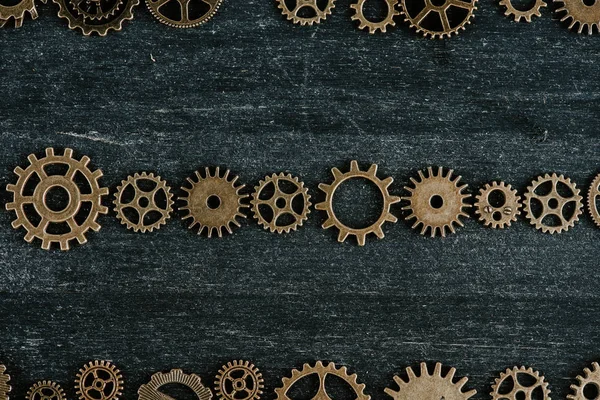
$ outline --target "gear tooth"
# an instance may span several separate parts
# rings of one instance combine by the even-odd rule
[[[428,168],[427,166],[428,175],[429,177],[436,176],[434,172],[432,167],[430,165]]]
[[[45,151],[46,157],[53,157],[55,155],[54,150],[53,148],[49,147],[50,148],[46,148]]]
[[[363,246],[365,246],[366,242],[366,234],[358,234],[356,235],[355,235],[357,239],[358,245],[362,247]]]
[[[338,168],[334,167],[331,170],[331,171],[333,175],[335,180],[337,180],[344,176],[343,175],[343,174]]]
[[[27,157],[28,159],[28,161],[32,164],[36,163],[38,160],[35,154],[31,154]]]
[[[80,162],[83,166],[87,166],[90,162],[91,161],[89,157],[85,155],[81,158]]]
[[[338,235],[338,242],[342,243],[343,242],[346,240],[349,234],[346,230],[340,230],[339,234]],[[360,246],[360,241],[359,244]]]
[[[369,168],[367,172],[370,175],[374,177],[375,177],[377,173],[378,167],[376,164],[372,164]],[[358,164],[356,164],[357,166],[358,169]]]

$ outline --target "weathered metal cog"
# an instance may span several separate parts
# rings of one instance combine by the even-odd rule
[[[519,10],[512,4],[512,0],[500,0],[499,5],[506,8],[505,12],[505,16],[509,17],[513,16],[515,22],[520,22],[523,18],[526,22],[531,23],[534,16],[541,17],[541,9],[548,6],[544,0],[535,0],[535,2],[529,9],[525,10]]]
[[[580,375],[576,377],[578,384],[574,384],[569,387],[573,390],[573,394],[568,394],[567,397],[568,400],[587,400],[591,397],[586,396],[586,387],[589,385],[593,387],[597,394],[600,389],[600,365],[596,362],[592,362],[592,369],[588,368],[584,368],[584,376]]]
[[[10,380],[10,376],[6,373],[6,368],[4,365],[0,364],[0,400],[9,400],[9,394],[11,390],[11,386],[9,384]]]
[[[162,23],[171,27],[178,28],[191,28],[199,26],[211,20],[217,12],[223,1],[224,0],[146,0],[146,5],[156,19]],[[190,18],[190,4],[193,2],[202,2],[209,6],[209,8],[204,14]],[[178,20],[172,15],[168,15],[164,12],[160,8],[171,2],[178,2],[179,11]]]
[[[520,197],[512,186],[503,182],[494,182],[491,184],[487,184],[481,189],[476,197],[475,209],[475,213],[479,215],[479,219],[485,226],[489,226],[495,229],[502,229],[511,226],[512,222],[515,222],[522,206]],[[504,200],[502,204],[492,204],[491,198],[496,192],[500,192]]]
[[[598,206],[598,200],[600,200],[600,174],[596,176],[590,187],[588,194],[588,209],[591,216],[596,225],[600,228],[600,210]]]
[[[96,360],[85,365],[80,369],[75,382],[76,393],[80,400],[118,400],[122,395],[124,382],[121,373],[113,364],[108,361],[100,361]]]
[[[592,5],[588,5],[582,0],[553,0],[557,5],[555,12],[558,14],[564,14],[559,21],[569,23],[568,29],[572,30],[574,27],[578,26],[577,32],[581,34],[585,32],[589,35],[597,33],[600,28],[600,1],[595,1]]]
[[[123,0],[70,0],[71,5],[78,15],[83,17],[84,19],[95,20],[100,20],[114,16],[123,4]],[[106,3],[108,3],[108,7],[104,8]]]
[[[405,21],[409,23],[411,28],[415,29],[417,33],[421,33],[425,37],[444,39],[445,37],[450,38],[453,34],[457,35],[461,31],[465,30],[467,25],[471,24],[474,17],[474,13],[477,9],[476,4],[478,0],[445,0],[443,4],[439,5],[435,5],[431,0],[423,0],[424,7],[419,9],[419,11],[413,10],[409,10],[408,6],[411,0],[401,0],[401,14],[405,16]],[[466,10],[465,16],[459,21],[453,23],[450,19],[448,11],[453,7]],[[423,25],[432,14],[438,14],[441,29],[430,27]]]
[[[224,400],[259,400],[263,393],[264,385],[264,380],[258,368],[248,361],[240,360],[235,360],[222,366],[215,378],[215,391],[219,399]]]
[[[160,392],[160,388],[166,385],[177,384],[188,387],[196,396],[198,400],[211,400],[212,396],[210,389],[203,385],[200,377],[195,374],[186,374],[180,369],[172,369],[169,373],[158,372],[153,374],[149,382],[140,386],[138,390],[139,400],[154,400],[161,399],[166,400],[172,398]]]
[[[538,371],[535,371],[531,368],[527,368],[523,366],[519,367],[516,366],[512,368],[507,368],[505,372],[501,374],[499,378],[496,378],[490,394],[493,400],[511,400],[530,399],[535,398],[541,400],[550,400],[549,394],[552,392],[548,389],[548,384]],[[526,382],[523,380],[519,381],[519,375],[527,375],[533,383]],[[538,391],[542,397],[533,397],[531,396]],[[507,383],[508,379],[512,381]]]
[[[386,3],[388,10],[386,17],[380,21],[374,22],[367,19],[364,13],[364,5],[367,0],[357,0],[357,2],[350,5],[350,8],[355,9],[355,14],[351,17],[353,21],[359,21],[359,29],[368,29],[370,34],[375,34],[378,30],[385,34],[388,26],[395,26],[396,24],[394,18],[400,14],[396,7],[398,4],[399,0],[380,0]]]
[[[322,10],[319,6],[317,0],[297,0],[294,8],[290,10],[284,0],[276,0],[278,4],[278,8],[281,10],[283,15],[289,20],[293,21],[293,23],[303,25],[301,26],[317,24],[320,23],[327,18],[327,16],[331,14],[335,6],[335,0],[328,0],[326,5]],[[300,16],[300,11],[304,8],[312,9],[314,16],[308,17],[304,16]]]
[[[26,400],[65,400],[66,396],[64,390],[57,383],[50,381],[45,380],[36,383],[29,389],[26,396]]]
[[[37,9],[35,4],[35,0],[21,0],[18,4],[10,6],[0,4],[0,28],[4,27],[8,20],[13,19],[15,22],[15,27],[20,28],[23,23],[25,18],[25,14],[28,13],[31,17],[34,20],[38,18],[38,14]],[[42,0],[43,3],[46,4],[47,0]]]
[[[106,36],[111,30],[118,31],[122,30],[124,21],[133,20],[133,9],[139,4],[140,0],[112,0],[119,3],[118,12],[113,13],[107,18],[86,17],[80,10],[74,8],[69,0],[53,0],[59,7],[58,16],[67,20],[69,28],[73,30],[79,29],[84,35],[88,36],[94,33],[100,36]]]

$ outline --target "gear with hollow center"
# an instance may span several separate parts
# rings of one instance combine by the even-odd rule
[[[397,219],[390,211],[392,205],[400,201],[399,197],[390,195],[389,188],[393,181],[391,177],[381,179],[377,177],[377,165],[373,163],[367,171],[361,171],[356,160],[352,160],[349,172],[343,173],[335,167],[331,170],[335,180],[330,184],[319,184],[319,189],[325,193],[326,197],[323,202],[316,204],[315,208],[326,212],[328,217],[322,226],[324,230],[335,226],[339,230],[338,241],[343,243],[349,235],[355,235],[359,246],[365,245],[367,235],[373,233],[381,240],[385,235],[382,229],[385,222],[397,223]],[[348,180],[362,178],[371,182],[377,186],[381,193],[383,200],[382,212],[377,220],[372,224],[363,228],[352,228],[342,223],[337,217],[334,212],[333,205],[334,196],[336,191],[341,184]]]
[[[198,400],[211,400],[212,396],[210,389],[203,385],[200,377],[195,374],[186,374],[180,369],[173,369],[167,373],[158,372],[152,375],[150,382],[141,385],[138,391],[139,400],[174,400],[173,398],[160,391],[160,388],[167,385],[177,384],[188,387],[196,396]]]
[[[500,0],[499,5],[506,8],[505,12],[505,16],[509,17],[513,16],[515,22],[520,22],[522,18],[527,22],[531,23],[534,16],[541,17],[541,9],[548,6],[544,0],[535,0],[535,2],[529,9],[525,10],[520,10],[514,7],[512,0]]]
[[[552,392],[548,389],[548,384],[538,371],[534,371],[532,368],[516,367],[509,368],[496,379],[490,394],[493,400],[518,400],[523,399],[530,400],[533,398],[541,400],[550,400],[549,394]],[[539,393],[540,396],[533,397],[533,393]],[[527,378],[519,380],[520,377]]]
[[[584,376],[580,375],[576,378],[578,382],[577,386],[574,384],[569,387],[573,390],[573,394],[568,394],[567,397],[568,400],[587,400],[591,397],[586,396],[586,387],[591,386],[597,394],[600,387],[600,366],[597,362],[593,362],[591,371],[588,367],[584,368]]]
[[[264,385],[264,380],[258,368],[249,362],[241,360],[235,360],[222,366],[215,378],[215,390],[218,398],[222,400],[259,400],[263,393]]]
[[[88,36],[94,33],[100,36],[106,36],[110,30],[118,31],[122,30],[124,21],[133,20],[133,9],[139,4],[140,0],[53,0],[59,7],[58,16],[67,20],[69,28],[73,30],[79,29],[84,35]]]
[[[454,34],[458,34],[461,30],[465,30],[467,24],[471,24],[474,14],[477,9],[476,4],[478,0],[446,0],[440,5],[433,4],[438,0],[422,0],[423,6],[413,10],[412,3],[408,0],[401,0],[401,14],[405,16],[405,21],[409,23],[411,28],[415,28],[417,33],[421,33],[425,37],[444,39],[444,37],[450,38]],[[450,15],[453,8],[465,10],[459,21],[451,21]],[[441,29],[437,27],[437,24],[429,24],[428,19],[436,15]]]
[[[335,5],[335,0],[327,0],[326,5],[322,8],[320,8],[317,0],[296,0],[295,6],[291,9],[287,7],[285,0],[276,0],[278,4],[278,8],[281,10],[283,15],[289,20],[293,21],[293,23],[303,25],[301,26],[317,24],[326,19],[328,15],[330,15]],[[309,17],[300,15],[301,9],[310,9],[314,15]]]
[[[487,184],[481,189],[476,197],[475,209],[475,213],[479,215],[479,219],[486,226],[496,229],[501,229],[511,226],[511,223],[516,221],[522,206],[520,197],[512,186],[503,182],[494,182],[491,184]],[[502,203],[494,203],[493,198],[496,193],[501,193]]]
[[[14,19],[16,28],[20,28],[22,25],[25,17],[25,13],[29,13],[29,14],[33,20],[38,19],[38,14],[37,9],[35,4],[35,0],[21,0],[17,4],[9,6],[0,4],[0,28],[4,27],[8,20]],[[46,4],[47,0],[42,0],[43,3]]]
[[[65,400],[66,398],[64,390],[57,383],[50,381],[42,381],[34,384],[28,391],[26,396],[26,400]]]
[[[587,5],[584,0],[554,0],[554,3],[557,3],[557,7],[555,11],[558,14],[564,14],[559,21],[569,23],[568,29],[572,30],[574,27],[578,26],[577,33],[582,34],[585,30],[589,36],[600,29],[600,2],[596,1],[591,5]]]
[[[224,0],[146,0],[146,5],[157,20],[166,25],[176,28],[190,28],[199,26],[211,20],[218,10]],[[202,14],[195,15],[191,15],[194,11],[205,8]],[[171,11],[167,8],[172,4],[177,4]],[[166,6],[163,10],[163,6]]]
[[[375,34],[378,30],[385,34],[388,26],[396,26],[394,19],[399,13],[396,8],[399,0],[379,0],[385,2],[388,10],[385,18],[380,21],[374,22],[367,19],[364,13],[364,6],[367,0],[357,0],[357,2],[350,5],[350,8],[354,9],[355,13],[352,17],[352,21],[359,21],[359,29],[364,29],[368,28],[370,34]]]
[[[25,240],[31,243],[35,237],[42,241],[42,248],[48,250],[53,243],[59,244],[61,250],[70,250],[69,241],[76,239],[81,244],[87,243],[86,234],[89,230],[99,231],[100,226],[96,221],[98,215],[107,213],[108,209],[101,204],[102,196],[108,195],[108,189],[99,186],[99,180],[103,175],[100,170],[91,171],[88,166],[90,160],[86,155],[79,160],[73,159],[73,149],[65,149],[63,155],[56,155],[53,148],[46,148],[45,157],[39,159],[33,154],[27,156],[30,164],[25,170],[17,166],[14,171],[18,178],[17,184],[7,184],[7,191],[13,193],[13,201],[6,204],[6,209],[16,213],[16,218],[11,225],[15,228],[23,227],[26,231]],[[67,204],[60,209],[48,203],[48,194],[58,191],[69,194]],[[60,173],[52,174],[52,169],[57,167],[61,169]],[[82,191],[81,185],[85,186],[86,190]],[[81,208],[89,204],[89,208]],[[31,188],[35,185],[32,194]]]
[[[9,375],[4,372],[6,372],[6,368],[4,365],[0,364],[0,400],[9,400],[9,394],[11,390],[11,386],[9,384],[10,380],[10,376]]]
[[[122,395],[124,382],[121,373],[113,364],[108,361],[96,361],[85,364],[85,366],[78,371],[75,388],[80,400],[118,400]]]
[[[600,211],[599,207],[600,193],[600,174],[596,176],[596,177],[590,186],[588,197],[588,206],[589,212],[593,220],[598,227],[600,227]]]

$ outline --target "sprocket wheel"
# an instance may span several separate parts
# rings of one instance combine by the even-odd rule
[[[176,384],[185,386],[191,390],[196,396],[197,400],[211,400],[212,396],[210,389],[203,385],[200,377],[195,374],[186,374],[180,369],[172,369],[169,373],[158,372],[152,375],[150,382],[141,385],[138,391],[139,400],[155,400],[159,399],[166,400],[173,400],[170,396],[166,395],[160,391],[160,388],[167,385]]]
[[[65,400],[66,398],[64,390],[57,383],[50,381],[42,381],[38,382],[31,387],[27,393],[26,400]]]
[[[215,378],[215,391],[219,399],[224,400],[259,400],[263,393],[264,385],[264,380],[258,368],[249,362],[242,360],[235,360],[222,366]]]
[[[440,5],[435,5],[439,2],[435,0],[423,0],[424,6],[417,9],[413,9],[411,0],[401,0],[401,14],[405,16],[405,21],[409,23],[411,28],[415,28],[417,33],[421,33],[425,37],[444,39],[445,37],[450,38],[453,34],[457,34],[469,25],[474,17],[474,13],[477,9],[476,4],[478,0],[446,0]],[[453,8],[462,9],[464,14],[458,21],[451,21],[449,10]],[[432,15],[437,15],[437,20],[435,24],[427,24]]]
[[[591,216],[596,225],[600,228],[600,210],[599,206],[600,194],[600,174],[596,176],[596,177],[590,186],[588,197],[588,208]]]
[[[335,0],[327,0],[326,5],[322,8],[320,8],[317,0],[296,0],[295,6],[291,9],[286,5],[285,0],[276,0],[278,4],[279,9],[281,9],[283,15],[289,20],[293,21],[293,23],[303,25],[311,25],[320,23],[327,18],[327,16],[331,14],[335,6]],[[302,9],[308,9],[314,14],[308,17],[300,15]]]
[[[586,396],[588,384],[597,394],[600,390],[600,365],[596,362],[592,362],[592,369],[586,367],[584,370],[584,375],[577,376],[578,384],[574,384],[570,386],[573,391],[573,394],[568,394],[567,397],[568,400],[588,400],[591,396]]]
[[[479,219],[486,226],[496,229],[502,229],[511,226],[512,222],[515,222],[522,206],[520,197],[512,186],[503,182],[494,182],[491,184],[487,184],[481,189],[476,197],[475,209],[475,213],[479,215]],[[501,202],[494,201],[495,194],[501,194]]]
[[[8,400],[9,398],[9,394],[11,390],[11,386],[9,384],[10,380],[10,376],[6,373],[6,368],[4,365],[0,364],[0,400]]]
[[[523,366],[519,367],[516,366],[511,369],[509,368],[496,379],[490,394],[493,400],[530,400],[534,399],[545,400],[550,400],[549,394],[552,392],[548,389],[548,384],[538,371]]]
[[[87,364],[81,369],[77,375],[75,388],[80,400],[118,400],[122,395],[124,382],[121,373],[113,364],[108,361],[96,361]]]

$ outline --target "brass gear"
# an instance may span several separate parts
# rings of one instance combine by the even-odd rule
[[[318,6],[317,0],[297,0],[294,8],[290,10],[285,3],[285,0],[276,0],[278,4],[278,8],[281,10],[283,15],[287,17],[287,19],[293,21],[293,23],[303,25],[301,26],[317,24],[326,19],[328,15],[330,15],[335,6],[335,0],[327,0],[326,6],[322,9]],[[312,9],[315,15],[311,17],[302,17],[298,14],[302,8],[308,8]]]
[[[407,3],[411,0],[401,0],[401,14],[405,16],[405,21],[409,23],[411,28],[415,28],[417,33],[421,33],[425,37],[444,39],[444,37],[450,38],[454,34],[458,34],[461,30],[465,30],[467,24],[471,24],[474,14],[477,9],[476,4],[478,0],[471,0],[467,1],[459,0],[447,0],[440,6],[433,5],[432,0],[423,0],[424,7],[417,11],[407,9]],[[442,30],[435,30],[426,28],[423,24],[427,17],[432,13],[436,13],[439,17],[442,26]],[[463,19],[457,23],[452,24],[447,11],[452,7],[467,10],[467,12]]]
[[[16,28],[20,28],[22,25],[25,17],[25,13],[29,13],[32,19],[37,19],[38,15],[35,3],[35,0],[21,0],[18,4],[10,6],[2,5],[0,3],[0,28],[4,27],[9,19],[14,19]],[[46,4],[47,0],[42,0],[43,3]]]
[[[190,28],[199,26],[209,21],[215,15],[223,1],[224,0],[146,0],[146,5],[156,19],[162,23],[175,28]],[[201,15],[190,18],[190,3],[194,2],[207,4],[209,8]],[[159,9],[165,5],[172,2],[174,3],[178,3],[179,15],[168,15]]]
[[[522,399],[531,400],[533,391],[540,390],[543,394],[543,398],[538,400],[550,400],[549,394],[552,392],[548,389],[548,384],[539,373],[531,368],[519,367],[516,366],[511,369],[509,368],[497,378],[496,378],[490,394],[493,400],[517,400]],[[527,386],[518,380],[519,375],[527,375],[529,378],[533,378],[536,382],[531,385]],[[503,383],[509,379],[512,380],[512,385],[507,385],[506,388],[511,390],[505,393],[503,393]]]
[[[356,160],[352,160],[349,172],[343,173],[335,167],[331,170],[335,180],[330,184],[319,184],[319,189],[325,193],[326,197],[323,202],[316,204],[315,208],[326,212],[328,217],[322,226],[324,230],[335,226],[339,231],[338,242],[344,242],[350,234],[356,237],[359,246],[364,246],[367,235],[373,233],[381,240],[385,235],[382,229],[385,222],[397,223],[397,219],[390,211],[392,205],[400,201],[399,197],[390,195],[389,188],[393,181],[391,177],[381,179],[377,177],[377,165],[373,163],[367,171],[361,171]],[[383,200],[383,204],[382,211],[377,221],[365,228],[352,228],[347,226],[340,221],[335,214],[333,208],[333,201],[335,192],[342,183],[348,180],[358,178],[362,178],[368,180],[377,186],[381,193]]]
[[[355,13],[352,17],[352,21],[359,21],[359,29],[364,29],[368,28],[370,34],[375,34],[378,30],[385,34],[388,26],[395,26],[396,24],[394,20],[395,16],[400,15],[396,8],[398,4],[399,0],[380,0],[386,3],[388,10],[386,17],[382,20],[377,22],[369,21],[364,14],[364,5],[367,0],[357,0],[357,2],[350,5],[350,8],[354,9]]]
[[[106,36],[110,30],[118,31],[122,30],[124,21],[133,20],[133,9],[139,4],[140,0],[91,0],[95,3],[108,2],[109,6],[102,8],[96,6],[99,11],[95,14],[84,10],[80,5],[84,0],[75,1],[71,0],[53,0],[59,7],[58,16],[67,20],[69,28],[73,30],[79,29],[84,35],[88,36],[94,33],[100,36]]]
[[[502,229],[511,226],[512,222],[515,222],[522,206],[520,197],[512,186],[503,182],[494,182],[491,184],[487,184],[481,189],[476,197],[475,209],[475,213],[479,215],[479,219],[485,225],[495,229]],[[504,200],[502,204],[498,205],[492,205],[489,197],[498,191],[502,193]]]
[[[584,376],[580,375],[576,378],[579,384],[575,385],[571,385],[570,387],[573,391],[573,394],[568,394],[567,397],[568,400],[587,400],[590,398],[584,394],[586,386],[590,385],[595,387],[596,389],[600,388],[600,366],[597,362],[593,362],[591,371],[589,368],[584,368]]]
[[[552,175],[546,174],[535,179],[527,189],[525,196],[524,209],[527,217],[532,225],[543,232],[552,234],[566,231],[571,227],[579,220],[579,216],[582,212],[582,197],[579,190],[574,182],[564,176],[553,173]],[[559,183],[567,187],[571,191],[572,195],[568,197],[564,197],[558,193],[557,187]],[[565,217],[563,213],[564,206],[573,202],[575,203],[575,208],[571,216]],[[560,220],[560,224],[555,226],[544,223],[544,219],[549,216],[555,216]],[[549,193],[542,195],[535,193],[541,186],[551,184],[552,187]],[[534,215],[534,211],[532,205],[536,203],[541,207],[541,211],[538,215]]]
[[[242,202],[248,195],[239,193],[245,185],[236,186],[237,175],[230,180],[230,173],[228,169],[221,178],[219,167],[215,168],[215,172],[212,176],[207,166],[204,177],[196,170],[196,180],[187,177],[187,181],[192,188],[181,187],[187,194],[179,198],[187,204],[179,208],[187,213],[181,219],[191,219],[190,229],[199,226],[198,235],[206,229],[208,237],[212,237],[213,232],[222,238],[224,228],[229,234],[233,233],[230,225],[241,226],[237,218],[247,218],[239,209],[250,207]],[[214,207],[209,204],[213,199],[217,203]]]
[[[506,8],[505,12],[505,16],[509,17],[513,16],[515,22],[520,22],[522,18],[527,22],[531,23],[534,16],[541,17],[541,9],[548,6],[544,0],[535,0],[535,2],[529,9],[525,10],[519,10],[512,5],[512,0],[500,0],[499,5]]]
[[[588,206],[589,212],[596,225],[600,228],[600,210],[598,207],[598,201],[600,198],[600,174],[595,178],[590,187],[588,195]]]
[[[159,229],[170,217],[173,203],[171,189],[163,179],[159,176],[155,176],[151,173],[142,172],[141,174],[136,173],[121,182],[117,189],[114,202],[116,215],[119,220],[130,229],[136,232],[151,232],[155,229]],[[151,182],[154,186],[152,190],[148,191],[143,190],[138,183],[141,181]],[[123,195],[131,188],[135,194],[129,202],[124,202]],[[133,210],[137,213],[137,221],[132,220],[125,215],[126,209]],[[161,216],[149,221],[145,219],[151,213]],[[157,196],[160,196],[166,203],[162,206],[157,203]]]
[[[17,184],[7,184],[7,191],[13,193],[13,201],[6,204],[6,209],[16,213],[16,218],[11,225],[15,228],[23,227],[27,232],[24,239],[28,242],[32,242],[34,238],[42,239],[42,248],[48,250],[53,242],[59,244],[62,251],[70,248],[69,241],[75,239],[81,244],[88,242],[85,235],[89,230],[99,231],[100,226],[96,221],[98,215],[107,213],[108,209],[101,204],[102,196],[108,195],[108,189],[99,186],[99,180],[103,175],[100,170],[91,171],[88,166],[90,159],[85,155],[79,161],[73,158],[73,150],[68,148],[64,150],[63,155],[56,155],[53,148],[46,148],[45,157],[39,159],[33,154],[27,156],[30,164],[25,170],[17,166],[14,171],[18,178]],[[52,210],[46,203],[48,192],[55,188],[60,188],[68,193],[69,197],[67,206],[59,211]],[[62,175],[49,175],[44,168],[58,165],[68,166],[68,170]],[[78,223],[76,219],[80,214],[83,203],[90,203],[91,207],[87,216],[82,223]],[[58,224],[67,224],[69,231],[65,233],[49,233],[48,228],[53,225],[58,227]],[[77,174],[83,177],[90,193],[82,193],[80,188],[74,180]],[[37,224],[32,221],[32,211],[24,209],[26,205],[32,205],[39,220]],[[38,180],[32,195],[26,194],[27,187],[33,183],[36,176]]]
[[[4,365],[0,364],[0,400],[9,400],[9,392],[11,391],[11,387],[9,384],[10,380],[10,376],[9,375],[4,372],[6,372],[6,368]]]
[[[259,225],[263,225],[264,229],[268,229],[272,232],[283,233],[288,233],[292,230],[296,230],[300,226],[308,219],[311,204],[308,190],[298,178],[291,175],[282,173],[266,176],[256,187],[251,199],[252,210]],[[297,212],[293,207],[294,201],[298,196],[302,196],[302,212]],[[278,225],[278,219],[285,215],[293,217],[293,221],[286,225]],[[280,182],[285,182],[295,187],[294,193],[287,193],[281,187]],[[264,212],[261,212],[261,206],[268,207],[272,213],[272,218],[265,217]],[[261,195],[273,186],[273,194],[266,198],[262,198]]]
[[[119,8],[123,3],[121,0],[70,0],[70,3],[76,13],[85,19],[94,20],[100,20],[114,16],[117,12]]]
[[[318,392],[313,398],[313,400],[332,400],[327,393],[325,384],[327,375],[337,376],[343,380],[349,385],[356,395],[355,400],[370,400],[372,397],[364,393],[366,386],[358,383],[356,374],[349,375],[346,367],[337,368],[334,363],[324,365],[322,361],[317,361],[313,368],[308,363],[304,364],[302,370],[293,369],[291,378],[284,377],[282,380],[282,388],[275,388],[276,400],[292,400],[286,395],[290,388],[300,380],[315,373],[319,379],[319,387]]]
[[[568,28],[571,30],[578,25],[577,33],[582,34],[585,30],[589,36],[600,29],[600,2],[594,2],[594,4],[590,6],[585,4],[584,0],[554,0],[554,3],[559,3],[562,5],[557,5],[555,12],[558,14],[564,14],[559,21],[569,23]]]
[[[120,372],[113,364],[108,361],[97,361],[86,363],[86,365],[78,371],[75,388],[80,400],[118,400],[122,394],[124,381]]]
[[[209,388],[203,385],[200,377],[195,374],[186,374],[180,369],[173,369],[167,373],[158,372],[153,375],[149,383],[141,385],[138,391],[139,400],[155,400],[159,399],[164,400],[173,400],[171,397],[163,393],[159,390],[163,385],[179,384],[187,387],[194,392],[198,400],[210,400],[212,397],[212,393]]]
[[[35,383],[29,390],[26,396],[26,400],[65,400],[66,398],[64,390],[57,383],[50,381],[44,381],[46,380]]]
[[[224,400],[259,400],[263,393],[264,385],[264,380],[258,368],[249,362],[241,360],[235,360],[222,366],[215,378],[215,391],[219,399]]]
[[[472,397],[476,394],[476,389],[464,393],[463,388],[469,378],[464,377],[455,383],[454,378],[456,372],[456,368],[451,368],[445,376],[442,376],[442,364],[438,362],[435,366],[433,374],[429,374],[427,363],[420,363],[421,373],[418,377],[410,366],[405,369],[408,376],[408,381],[403,380],[400,376],[394,376],[393,378],[399,388],[397,392],[386,387],[385,392],[395,400],[438,400],[442,399],[447,400],[466,400]]]
[[[464,226],[460,217],[470,218],[464,209],[471,207],[466,201],[471,195],[462,192],[469,186],[467,184],[459,185],[462,176],[454,176],[451,168],[445,176],[441,166],[436,173],[432,167],[427,167],[427,177],[422,171],[418,171],[419,179],[410,178],[414,188],[405,186],[405,190],[410,191],[410,196],[402,198],[410,204],[402,209],[410,212],[406,220],[415,219],[411,228],[415,229],[421,226],[421,234],[425,235],[429,229],[431,237],[435,237],[439,233],[442,237],[446,237],[446,230],[455,234],[455,225]]]

